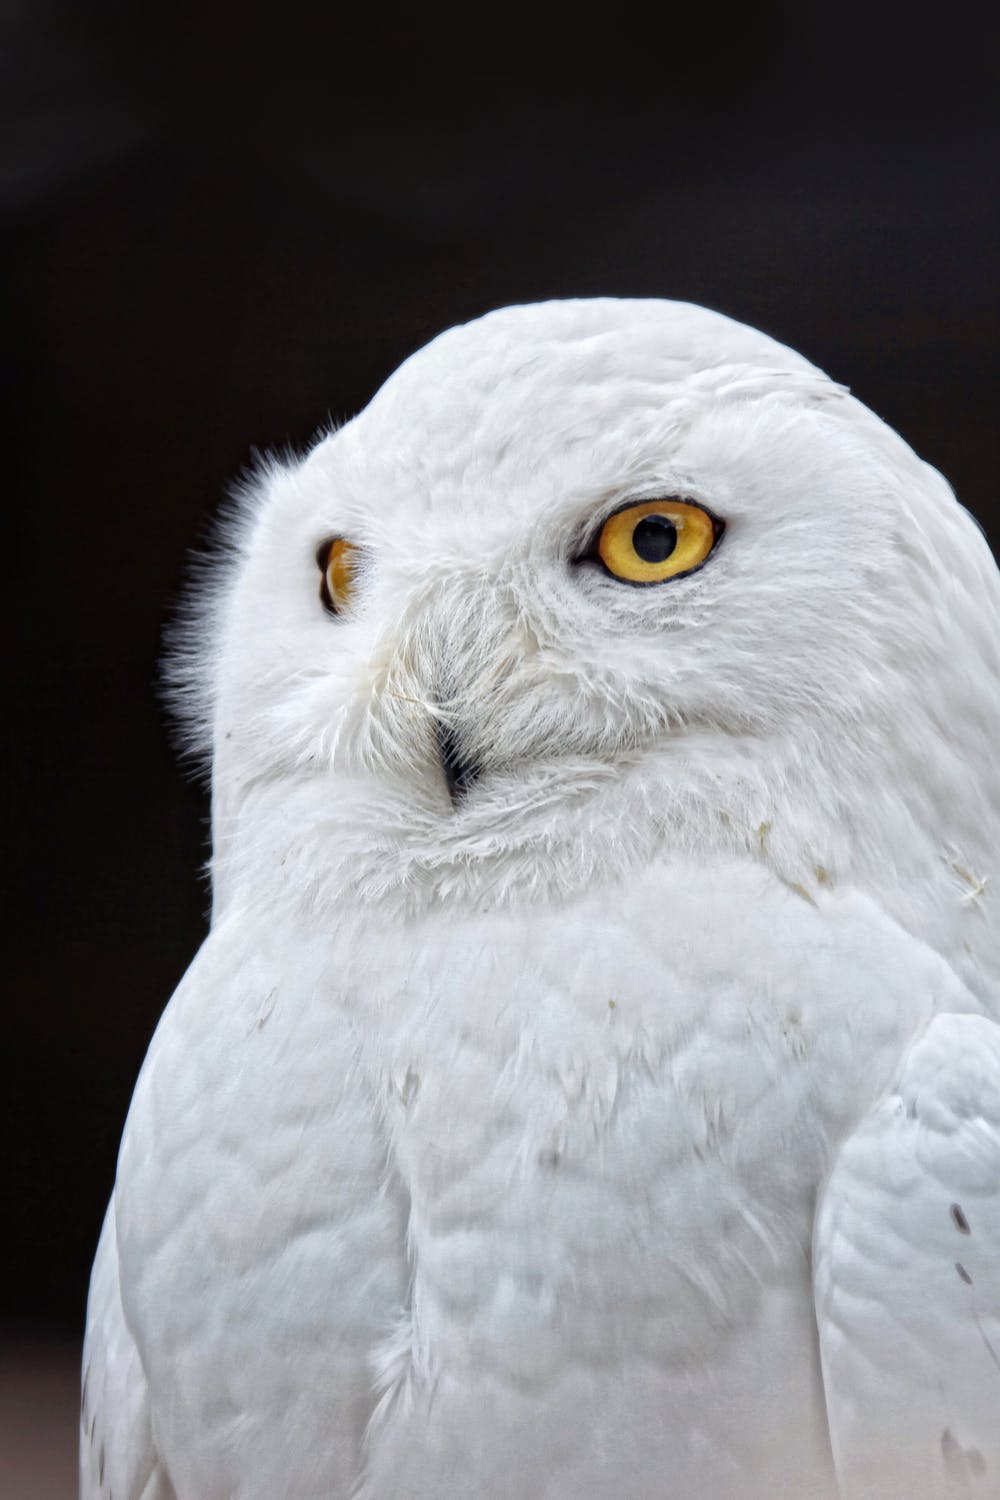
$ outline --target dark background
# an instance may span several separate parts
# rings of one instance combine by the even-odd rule
[[[321,422],[356,411],[404,356],[443,327],[509,301],[604,293],[692,298],[764,328],[840,378],[948,475],[966,504],[998,535],[997,470],[1000,93],[1000,24],[967,7],[937,8],[933,25],[842,0],[661,10],[658,27],[619,7],[547,22],[541,9],[466,9],[461,16],[379,3],[347,11],[128,5],[70,7],[40,0],[8,10],[0,43],[6,163],[2,184],[7,516],[3,787],[10,826],[3,906],[10,930],[1,1086],[5,1110],[0,1329],[78,1338],[87,1277],[134,1078],[158,1015],[204,933],[205,794],[179,771],[154,687],[161,632],[181,584],[187,552],[255,446],[304,445]]]

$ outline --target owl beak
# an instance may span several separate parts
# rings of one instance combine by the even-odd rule
[[[453,727],[438,719],[434,721],[439,759],[452,806],[456,807],[482,773],[480,762],[463,757],[458,737]]]

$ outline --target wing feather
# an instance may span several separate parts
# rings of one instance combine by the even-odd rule
[[[174,1500],[174,1493],[155,1449],[152,1433],[148,1387],[136,1347],[125,1321],[120,1294],[114,1206],[113,1199],[106,1214],[91,1279],[84,1347],[80,1431],[80,1500]]]
[[[1000,1025],[980,1016],[947,1014],[934,1019],[909,1050],[890,1090],[843,1145],[820,1203],[815,1232],[815,1292],[824,1381],[834,1455],[844,1500],[948,1500],[954,1496],[1000,1497]]]

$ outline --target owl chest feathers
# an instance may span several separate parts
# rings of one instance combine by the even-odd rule
[[[136,1091],[119,1166],[119,1238],[127,1316],[181,1448],[192,1443],[214,1464],[234,1412],[266,1414],[345,1380],[344,1360],[379,1399],[374,1426],[389,1422],[402,1394],[452,1380],[553,1400],[568,1368],[586,1373],[587,1400],[623,1372],[657,1371],[657,1398],[683,1399],[698,1371],[715,1391],[756,1392],[758,1365],[796,1349],[795,1401],[809,1384],[809,1253],[814,1197],[838,1140],[887,1081],[906,1040],[935,1009],[970,1007],[949,967],[850,891],[808,904],[760,869],[734,863],[709,870],[656,865],[626,884],[544,908],[428,913],[391,933],[359,910],[319,929],[255,931],[233,917],[219,923],[164,1017]],[[219,1406],[219,1369],[226,1369],[226,1406]],[[730,1358],[737,1329],[743,1365]]]
[[[463,922],[430,913],[394,945],[373,928],[344,965],[357,973],[358,1056],[388,1133],[390,1174],[407,1204],[409,1246],[426,1337],[439,1357],[493,1358],[524,1379],[558,1367],[571,1344],[582,1357],[605,1357],[618,1343],[657,1361],[684,1361],[745,1320],[765,1285],[806,1279],[815,1192],[841,1135],[884,1084],[909,1034],[959,987],[935,954],[920,953],[926,974],[913,973],[913,942],[859,897],[848,893],[814,906],[758,870],[734,863],[714,870],[655,866],[627,884],[549,909],[469,913]]]

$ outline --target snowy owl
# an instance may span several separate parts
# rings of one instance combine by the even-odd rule
[[[1000,1495],[1000,969],[994,860],[1000,843],[1000,579],[983,537],[940,477],[842,387],[767,336],[685,303],[596,299],[507,308],[444,334],[404,363],[359,416],[253,484],[174,659],[175,691],[213,777],[212,931],[164,1013],[136,1086],[91,1285],[83,1375],[81,1469],[84,1500],[895,1500]]]

